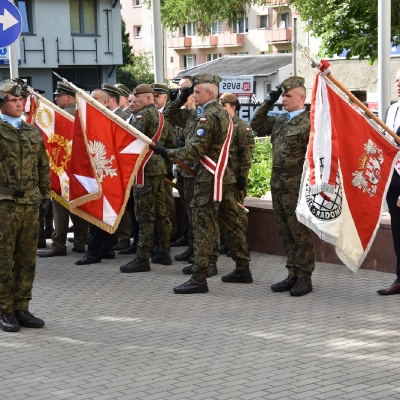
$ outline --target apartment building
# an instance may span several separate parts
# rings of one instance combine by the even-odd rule
[[[287,1],[276,0],[269,5],[261,6],[251,6],[245,18],[238,19],[231,27],[224,21],[215,21],[210,28],[212,34],[206,38],[198,36],[195,21],[187,24],[174,32],[164,32],[163,42],[164,64],[165,75],[166,79],[172,79],[181,71],[229,55],[251,54],[292,53],[292,11]],[[130,41],[136,55],[142,52],[153,53],[153,44],[152,11],[142,4],[141,0],[121,0],[123,18],[130,36]]]
[[[119,0],[19,0],[14,2],[19,9],[23,21],[22,33],[17,42],[17,50],[19,62],[18,72],[20,77],[26,79],[29,85],[35,88],[45,90],[44,96],[51,100],[58,79],[54,76],[53,71],[72,82],[82,85],[87,91],[100,86],[102,82],[116,83],[116,66],[122,64],[121,13]],[[10,74],[8,48],[2,48],[0,52],[0,79],[9,78]]]

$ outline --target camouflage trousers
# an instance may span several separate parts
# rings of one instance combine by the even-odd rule
[[[191,204],[193,197],[195,182],[194,176],[193,178],[184,177],[183,186],[183,195],[184,203],[187,215],[188,223],[188,231],[187,235],[188,239],[188,245],[193,248],[194,244],[193,224],[193,220]]]
[[[280,190],[272,189],[271,193],[272,195],[273,209],[276,222],[277,222],[279,234],[282,241],[287,258],[286,266],[290,275],[307,277],[311,275],[315,267],[315,257],[314,244],[312,238],[310,229],[298,221],[295,213],[299,191],[298,189],[290,190]]]
[[[12,201],[0,201],[0,310],[10,312],[13,310],[28,310],[29,302],[32,297],[32,287],[35,275],[36,265],[36,253],[39,228],[39,209],[37,204],[18,204]]]
[[[168,216],[165,203],[165,194],[164,175],[158,175],[156,176],[145,177],[145,182],[143,186],[133,186],[135,214],[139,225],[139,239],[138,243],[137,256],[142,259],[150,259],[151,254],[151,250],[154,244],[154,236],[155,220],[158,224],[159,244],[159,251],[170,252],[171,223]]]
[[[243,190],[238,189],[236,184],[233,184],[233,188],[234,196],[237,202],[243,205],[245,199],[247,194],[247,189]],[[248,219],[247,215],[244,210],[239,209],[239,215],[245,230],[247,233],[248,223]]]
[[[221,203],[215,203],[212,198],[213,194],[213,183],[205,182],[196,182],[191,206],[192,208],[192,215],[194,238],[194,250],[195,266],[193,276],[196,278],[202,279],[207,277],[208,267],[212,262],[216,262],[215,255],[215,246],[219,244],[219,227],[225,232],[228,245],[231,251],[231,257],[235,262],[237,271],[244,271],[249,269],[249,263],[250,259],[247,242],[246,233],[240,220],[238,209],[233,191],[233,184],[225,184],[223,187],[223,199]]]

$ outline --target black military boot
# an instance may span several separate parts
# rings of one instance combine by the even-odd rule
[[[126,264],[121,266],[120,269],[121,272],[126,273],[147,272],[151,270],[149,260],[141,259],[137,257],[135,259]]]
[[[45,324],[43,320],[39,318],[36,317],[27,310],[15,310],[15,317],[17,321],[18,321],[20,326],[28,328],[42,328]]]
[[[188,247],[184,252],[177,255],[175,255],[175,260],[180,261],[187,261],[189,257],[193,256],[193,249],[192,247]]]
[[[234,270],[234,271],[228,274],[221,277],[221,281],[228,283],[244,283],[248,284],[253,282],[253,280],[252,275],[250,270],[243,271],[239,270]]]
[[[3,331],[8,332],[15,332],[20,330],[20,325],[15,317],[14,312],[12,312],[8,313],[3,311],[0,315],[0,327]]]
[[[282,281],[272,285],[271,288],[272,291],[277,292],[281,292],[290,291],[296,283],[298,277],[291,275]]]
[[[208,287],[206,279],[196,279],[192,277],[191,279],[190,279],[186,282],[174,288],[173,291],[177,294],[184,294],[203,293],[207,293],[208,291]]]
[[[293,296],[300,297],[298,296],[303,296],[313,291],[311,277],[298,277],[296,282],[294,286],[290,289],[290,295]]]
[[[133,242],[127,249],[121,250],[117,253],[122,255],[131,254],[135,254],[137,251],[137,243],[135,242]]]
[[[208,273],[207,277],[209,278],[218,274],[218,272],[219,272],[217,267],[216,264],[212,264],[210,265],[209,265],[208,269]]]
[[[194,264],[189,264],[191,265],[185,266],[182,270],[182,272],[187,275],[192,275],[194,271],[193,270]]]
[[[172,261],[169,252],[160,251],[151,258],[151,262],[155,264],[168,265],[172,265]]]

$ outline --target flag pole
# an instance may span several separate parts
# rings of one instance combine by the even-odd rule
[[[385,131],[400,145],[400,137],[389,127],[381,120],[367,107],[355,96],[342,84],[333,76],[331,72],[326,73],[328,74],[321,74],[322,77],[329,80],[338,88],[354,103],[361,109],[375,122]],[[322,63],[315,61],[308,53],[304,52],[303,53],[309,61],[311,65],[311,67],[320,69]]]

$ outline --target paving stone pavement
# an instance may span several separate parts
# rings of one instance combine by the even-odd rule
[[[223,254],[218,261],[220,274],[208,280],[210,292],[206,294],[175,295],[172,288],[188,279],[180,272],[185,263],[177,262],[170,266],[152,265],[151,273],[121,274],[118,267],[132,258],[118,255],[116,259],[87,266],[77,266],[73,263],[83,255],[72,252],[68,243],[68,256],[38,259],[34,295],[30,308],[33,313],[46,320],[45,328],[37,330],[23,328],[17,333],[0,332],[1,375],[0,400],[50,399],[97,400],[224,400],[283,399],[287,400],[326,399],[400,399],[400,386],[397,382],[400,369],[400,323],[398,317],[400,296],[380,297],[375,291],[392,283],[395,275],[361,269],[356,275],[343,266],[318,263],[313,278],[314,292],[300,298],[293,298],[287,293],[272,293],[269,286],[286,276],[283,257],[252,253],[253,284],[227,284],[220,280],[221,275],[234,269],[232,260]],[[173,248],[172,255],[182,252],[185,248]]]

